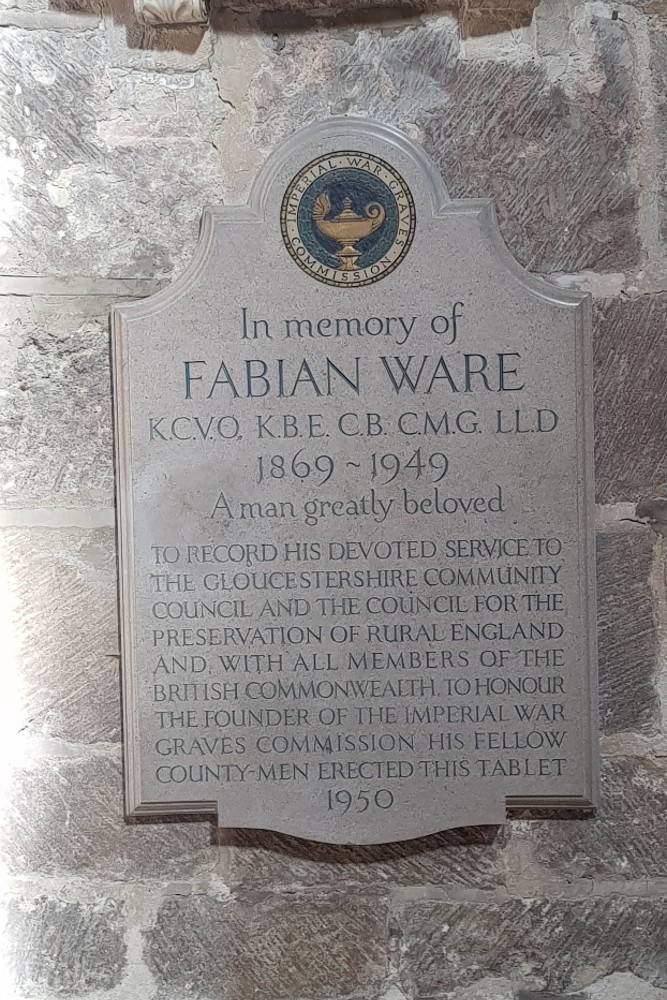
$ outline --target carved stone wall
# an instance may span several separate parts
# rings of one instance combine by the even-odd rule
[[[0,968],[0,995],[19,1000],[616,1000],[667,1000],[667,596],[665,555],[667,458],[667,169],[667,14],[662,3],[559,0],[533,2],[374,4],[288,0],[265,11],[256,0],[211,8],[209,25],[159,26],[165,7],[151,0],[152,24],[139,24],[129,0],[3,0],[0,15],[0,316],[0,498],[2,695],[0,699],[0,839],[7,866],[2,883],[6,928]],[[146,294],[185,266],[194,247],[200,213],[207,203],[244,201],[257,167],[275,142],[315,118],[332,114],[368,115],[402,127],[434,156],[454,197],[494,196],[505,240],[522,264],[594,294],[597,431],[598,552],[603,800],[595,820],[515,820],[502,827],[466,829],[395,847],[336,849],[258,833],[218,833],[202,822],[124,824],[122,812],[113,472],[107,318],[112,301]]]

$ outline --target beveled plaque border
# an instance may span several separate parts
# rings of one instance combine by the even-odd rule
[[[360,118],[335,118],[305,127],[280,145],[269,157],[255,179],[247,205],[209,207],[203,212],[198,243],[188,268],[168,286],[146,299],[116,305],[112,311],[111,330],[118,551],[120,592],[121,670],[125,805],[127,817],[218,814],[217,801],[150,802],[142,798],[137,703],[138,674],[133,641],[135,627],[131,442],[126,318],[136,319],[156,315],[193,290],[209,259],[216,227],[230,223],[265,224],[269,188],[288,160],[303,149],[304,161],[313,159],[322,150],[353,145],[363,150],[365,142],[378,141],[408,157],[422,174],[435,219],[461,215],[473,217],[508,278],[545,303],[574,310],[575,339],[577,471],[579,562],[579,620],[582,634],[588,636],[587,661],[580,664],[587,677],[582,717],[590,721],[590,739],[586,741],[581,796],[505,796],[505,811],[490,818],[490,805],[478,816],[474,808],[458,814],[455,825],[444,815],[436,825],[422,828],[402,841],[427,836],[444,830],[470,825],[503,823],[508,809],[585,809],[597,806],[599,790],[594,499],[591,294],[559,287],[523,268],[508,250],[501,235],[491,199],[450,200],[441,175],[423,149],[395,127]],[[352,842],[315,834],[302,820],[285,827],[279,824],[266,827],[282,834],[336,844],[347,844]],[[396,842],[396,836],[385,841],[356,839],[355,844]]]

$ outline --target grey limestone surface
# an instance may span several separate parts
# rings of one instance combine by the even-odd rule
[[[593,535],[592,395],[590,297],[533,279],[505,253],[488,201],[449,201],[437,171],[402,134],[367,120],[338,119],[298,133],[266,162],[246,210],[215,209],[204,219],[199,254],[180,282],[146,300],[119,307],[112,322],[118,482],[127,809],[134,815],[216,810],[219,826],[270,829],[333,843],[382,843],[503,819],[506,801],[582,807],[595,803],[597,776]],[[412,202],[398,200],[398,235],[378,261],[336,270],[338,259],[313,275],[294,265],[309,238],[300,208],[291,234],[291,192],[328,182],[332,197],[347,176],[406,186]],[[326,221],[332,233],[368,224],[356,215],[356,222]],[[396,246],[408,251],[380,275]]]

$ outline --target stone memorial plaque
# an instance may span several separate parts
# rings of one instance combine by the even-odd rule
[[[422,836],[445,828],[502,822],[509,806],[581,807],[595,803],[596,764],[590,311],[589,296],[560,289],[523,271],[503,246],[490,201],[452,201],[426,155],[401,132],[364,120],[334,120],[302,131],[271,156],[254,186],[249,206],[206,211],[198,250],[186,274],[156,296],[115,310],[113,333],[118,475],[127,810],[130,815],[215,812],[221,826],[265,828],[332,843],[380,843]]]

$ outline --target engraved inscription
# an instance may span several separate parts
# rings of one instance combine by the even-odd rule
[[[202,803],[217,812],[221,825],[265,827],[336,842],[372,843],[415,836],[470,822],[500,822],[511,803],[581,805],[595,802],[595,759],[591,743],[593,673],[589,439],[586,299],[518,278],[484,228],[483,210],[433,213],[422,168],[405,140],[395,163],[378,126],[366,162],[381,164],[354,204],[344,190],[355,178],[326,174],[350,169],[347,124],[330,153],[297,170],[304,149],[294,146],[288,189],[274,176],[263,223],[216,220],[207,267],[188,294],[121,308],[116,321],[115,347],[120,461],[128,802],[132,812],[172,811]],[[380,283],[370,275],[370,236],[384,226],[389,208],[370,194],[396,175],[413,197],[408,257],[393,256]],[[260,253],[263,238],[288,242],[297,231],[298,201],[309,192],[308,225],[323,237],[329,277],[295,268],[288,256],[275,274]],[[222,260],[229,269],[224,287],[210,285],[210,275]]]

